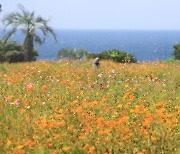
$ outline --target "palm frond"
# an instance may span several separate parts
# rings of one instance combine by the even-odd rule
[[[57,43],[58,41],[54,31],[51,27],[46,25],[46,27],[45,27],[48,33],[51,33]]]
[[[4,27],[5,30],[8,26],[17,27],[20,25],[24,24],[24,21],[22,19],[22,15],[18,12],[13,12],[15,13],[11,13],[5,16],[4,17],[2,20]]]
[[[13,29],[6,34],[3,38],[3,43],[6,43],[7,41],[12,35],[13,34],[16,32],[17,28],[18,27],[14,27]]]
[[[39,16],[36,18],[36,19],[34,24],[36,28],[37,28],[41,30],[44,36],[43,41],[44,41],[48,33],[52,34],[56,42],[57,42],[57,39],[55,34],[53,30],[50,26],[47,25],[48,22],[49,21]]]
[[[23,16],[25,20],[27,17],[28,15],[29,17],[30,12],[26,10],[24,6],[20,4],[19,3],[18,7],[20,10],[22,14],[22,18]]]
[[[35,19],[35,23],[40,24],[45,24],[49,21],[44,19],[43,18],[39,16]]]
[[[41,44],[45,41],[41,39],[40,36],[36,35],[32,36],[34,37],[34,41],[39,43],[40,44]]]

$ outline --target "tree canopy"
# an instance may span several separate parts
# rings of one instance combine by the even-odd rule
[[[89,52],[88,50],[82,49],[75,49],[63,48],[58,52],[57,57],[60,59],[82,59],[87,58],[89,59],[99,57],[101,59],[112,60],[116,62],[125,63],[125,62],[129,62],[133,63],[138,61],[137,60],[134,55],[130,54],[129,53],[125,51],[121,51],[116,49],[108,50],[102,52],[96,53]]]
[[[116,49],[111,49],[113,50],[108,50],[98,53],[90,53],[88,57],[91,58],[99,57],[100,59],[113,60],[113,61],[122,63],[126,62],[130,62],[132,63],[137,62],[137,60],[134,55],[131,54],[125,51],[121,51]]]
[[[176,59],[180,60],[180,44],[176,44],[172,47],[174,47],[174,50],[172,54],[175,58]]]

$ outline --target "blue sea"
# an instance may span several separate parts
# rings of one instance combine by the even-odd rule
[[[63,48],[67,48],[86,49],[92,52],[100,52],[105,50],[114,49],[124,50],[132,54],[140,61],[145,61],[162,60],[172,58],[171,53],[172,55],[173,49],[173,45],[180,42],[180,31],[163,31],[153,30],[149,31],[141,30],[56,30],[57,37],[58,39],[58,43],[56,43],[51,36],[48,37],[44,44],[40,45],[36,44],[35,45],[39,52],[38,60],[44,59],[57,60],[56,56],[59,50]],[[13,37],[20,42],[24,41],[22,35],[17,35],[17,34]]]

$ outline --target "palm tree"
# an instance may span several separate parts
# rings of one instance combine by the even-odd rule
[[[49,25],[48,27],[48,20],[46,20],[39,16],[35,17],[35,12],[30,12],[25,9],[22,5],[17,6],[20,10],[21,11],[13,12],[5,16],[4,17],[2,21],[5,27],[5,31],[7,27],[11,26],[12,29],[4,36],[4,42],[8,42],[6,41],[16,32],[19,27],[24,35],[25,33],[25,37],[23,45],[25,57],[25,61],[32,61],[33,59],[33,55],[34,41],[40,44],[44,42],[47,35],[49,32],[54,38],[56,42],[57,40],[55,34],[53,30]],[[38,32],[42,32],[43,35],[41,36],[37,34],[41,34]]]

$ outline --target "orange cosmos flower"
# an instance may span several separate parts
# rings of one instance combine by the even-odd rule
[[[131,101],[134,100],[134,96],[133,95],[129,93],[125,93],[123,96],[123,98],[131,100]]]
[[[98,133],[98,135],[104,135],[104,131],[103,130],[99,130]]]
[[[14,154],[25,154],[27,152],[24,150],[20,150],[17,148],[15,149],[14,150]]]
[[[150,125],[150,123],[149,119],[145,119],[142,123],[142,126],[147,127],[151,126]]]
[[[105,110],[105,112],[109,112],[112,107],[107,107]]]
[[[97,126],[98,128],[102,128],[103,126],[103,122],[104,118],[103,117],[99,117],[98,119],[97,117]]]
[[[106,123],[107,126],[114,127],[116,124],[116,122],[112,120],[108,121]]]
[[[20,111],[21,114],[22,112],[22,114],[26,112],[26,109],[22,108]]]
[[[102,117],[98,117],[97,119],[97,123],[103,123],[104,118]]]
[[[13,99],[14,96],[13,95],[9,95],[7,98],[9,101]]]
[[[26,143],[26,145],[30,146],[28,147],[33,147],[35,144],[35,142],[31,140],[28,140]]]
[[[48,88],[45,84],[42,88],[42,91],[45,92],[46,92]]]
[[[33,83],[32,85],[31,83],[26,86],[28,92],[32,92],[33,90]]]
[[[61,85],[64,85],[62,86],[66,85],[66,81],[64,79],[62,82],[61,80]]]
[[[59,150],[55,150],[50,153],[52,154],[56,154],[60,151]]]
[[[87,144],[86,143],[83,147],[83,149],[87,149],[89,145]]]
[[[71,148],[69,146],[65,146],[61,149],[64,151],[67,151]]]
[[[86,136],[82,135],[78,137],[80,140],[85,139],[85,137]]]
[[[88,127],[84,128],[84,130],[89,131],[93,130],[92,129],[90,126],[86,126]]]
[[[89,149],[88,153],[91,154],[94,152],[95,148],[95,146],[93,146],[90,148]]]
[[[55,140],[61,135],[59,134],[54,134],[54,135],[53,139]]]
[[[110,134],[112,132],[108,129],[105,129],[104,132],[104,134]]]
[[[117,122],[117,124],[122,124],[130,118],[128,116],[124,116],[120,118],[119,118]]]
[[[83,112],[83,110],[81,106],[77,107],[75,111],[79,114],[82,114]]]
[[[153,141],[157,141],[157,137],[156,136],[152,136],[151,139]]]
[[[97,126],[99,128],[103,128],[103,123],[98,123]]]
[[[163,107],[164,105],[164,104],[161,100],[159,103],[158,101],[158,106]]]
[[[178,123],[178,120],[175,116],[172,120],[172,122],[177,123]]]

